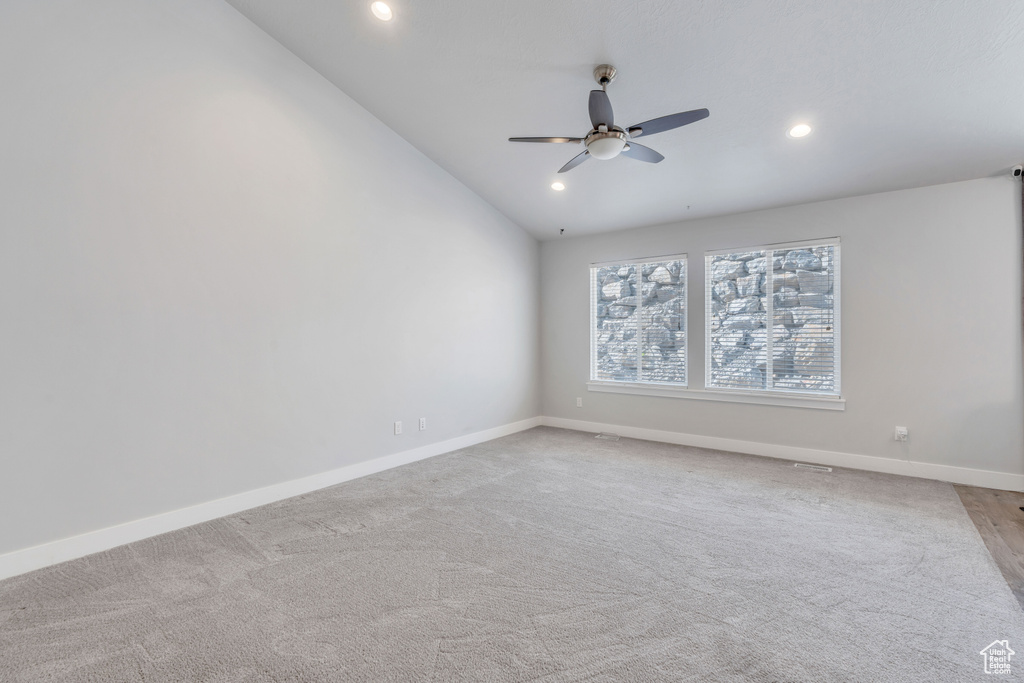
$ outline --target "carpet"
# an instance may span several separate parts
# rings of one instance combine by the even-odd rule
[[[981,650],[997,639],[1024,648],[1024,617],[950,484],[843,469],[827,473],[801,470],[786,461],[635,440],[605,441],[584,433],[541,427],[0,582],[0,681],[376,681],[986,681]],[[1024,649],[1019,663],[1006,681],[1024,672]]]

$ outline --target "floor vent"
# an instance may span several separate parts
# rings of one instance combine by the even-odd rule
[[[613,441],[618,441],[620,437],[616,434],[612,433],[606,433],[602,432],[597,434],[595,438]]]
[[[804,469],[822,472],[832,472],[832,468],[824,466],[808,464],[800,463],[794,463],[795,468]]]

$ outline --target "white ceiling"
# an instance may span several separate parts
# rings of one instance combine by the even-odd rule
[[[396,19],[384,24],[371,15],[368,0],[228,0],[231,4],[500,211],[541,239],[595,232],[996,175],[1024,160],[1024,3],[1008,0],[481,0],[390,0]],[[510,144],[509,136],[582,136],[590,129],[586,105],[595,65],[607,62],[618,68],[618,77],[608,90],[620,126],[702,106],[711,109],[710,119],[641,140],[667,157],[656,166],[621,157],[608,161],[591,160],[561,177],[568,189],[558,194],[549,187],[561,165],[583,149],[577,145]],[[801,140],[788,139],[784,131],[800,120],[813,124],[813,134]]]

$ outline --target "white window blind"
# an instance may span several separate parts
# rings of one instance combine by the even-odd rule
[[[668,384],[687,386],[686,338],[686,255],[677,255],[643,260],[591,265],[591,380],[615,382]]]
[[[797,392],[838,396],[840,391],[839,347],[839,240],[831,239],[807,243],[758,247],[727,252],[709,252],[705,258],[705,280],[706,388],[745,391]]]

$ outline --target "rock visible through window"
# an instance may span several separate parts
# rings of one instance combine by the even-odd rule
[[[808,246],[758,248],[706,255],[706,387],[758,391],[788,391],[835,395],[839,393],[838,370],[838,327],[836,299],[838,290],[838,243]]]
[[[685,386],[687,381],[686,334],[686,256],[678,255],[645,261],[591,266],[592,329],[591,380],[669,384]]]

